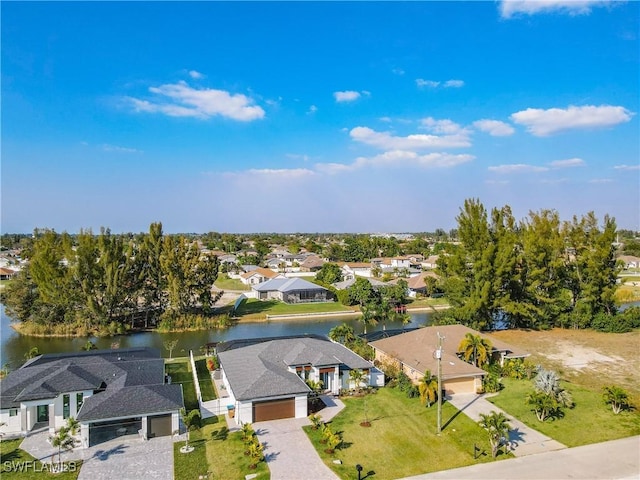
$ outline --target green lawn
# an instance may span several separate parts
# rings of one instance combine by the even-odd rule
[[[572,394],[576,406],[572,409],[564,409],[564,418],[539,422],[535,415],[525,403],[526,396],[533,390],[532,381],[526,380],[515,380],[506,378],[502,380],[505,387],[497,396],[488,399],[494,404],[531,427],[570,447],[606,441],[640,434],[640,414],[636,412],[624,412],[618,415],[613,414],[610,407],[603,402],[601,392],[587,389],[578,385],[563,382],[562,386]]]
[[[283,302],[273,300],[267,301],[262,301],[255,299],[249,299],[242,303],[235,314],[242,319],[264,319],[268,315],[283,315],[290,314],[313,313],[353,311],[354,309],[335,302],[319,303],[297,304],[287,304]]]
[[[215,390],[213,384],[210,372],[207,368],[206,362],[206,357],[195,361],[196,368],[203,401],[207,401],[212,400],[216,398]]]
[[[454,407],[447,403],[443,405],[442,419],[444,427],[440,435],[436,435],[437,415],[437,405],[430,408],[423,407],[417,398],[409,399],[399,389],[383,388],[376,393],[365,397],[343,398],[346,407],[330,424],[333,431],[342,433],[344,444],[333,456],[324,452],[325,446],[319,443],[320,432],[304,427],[322,459],[342,479],[353,479],[356,463],[364,466],[363,475],[371,471],[370,477],[382,479],[391,479],[492,461],[487,433],[464,414],[460,414]],[[359,426],[364,419],[365,401],[367,414],[371,427]],[[483,453],[478,459],[474,460],[474,444],[478,445]],[[333,459],[341,459],[342,465],[333,464]],[[507,458],[502,454],[497,458]]]
[[[407,304],[407,308],[411,309],[412,308],[421,308],[433,306],[444,306],[448,305],[448,300],[444,297],[435,298],[429,297],[423,297],[415,299],[410,299]]]
[[[0,479],[5,480],[19,479],[22,480],[32,480],[52,478],[63,480],[74,480],[78,478],[82,462],[78,460],[73,462],[66,462],[68,470],[62,473],[51,473],[48,468],[47,464],[44,465],[26,452],[19,448],[23,439],[15,439],[13,440],[3,440],[0,444]],[[23,471],[18,471],[21,466]]]
[[[190,443],[196,449],[188,454],[181,454],[178,449],[185,443],[179,442],[174,445],[174,474],[176,480],[191,480],[208,472],[213,479],[242,479],[248,474],[257,473],[257,480],[268,480],[271,476],[266,462],[260,462],[254,471],[249,468],[249,457],[244,455],[244,446],[239,432],[225,434],[223,429],[227,427],[223,416],[206,419],[200,431],[191,432]]]
[[[185,405],[185,409],[188,411],[199,408],[199,406],[195,390],[194,382],[192,374],[190,370],[189,360],[186,356],[165,361],[165,370],[167,374],[171,376],[172,383],[178,383],[182,384]]]
[[[230,278],[225,274],[220,274],[214,283],[214,285],[222,290],[229,290],[248,291],[252,290],[250,286],[243,283],[238,279],[234,279]]]

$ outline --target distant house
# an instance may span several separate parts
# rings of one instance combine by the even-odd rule
[[[467,333],[478,335],[489,340],[492,345],[492,356],[501,363],[506,359],[521,358],[529,357],[529,353],[462,325],[446,325],[425,327],[368,343],[375,350],[375,362],[396,364],[414,383],[418,383],[428,369],[434,375],[437,371],[437,361],[434,353],[438,347],[438,334],[444,337],[441,366],[442,370],[443,387],[448,394],[463,393],[476,393],[482,388],[482,379],[486,372],[460,359],[458,355],[458,346]]]
[[[333,301],[332,294],[328,289],[298,277],[294,278],[279,277],[259,284],[253,285],[252,288],[256,293],[256,298],[263,300],[279,300],[288,303],[308,303]]]
[[[256,285],[268,281],[268,280],[282,276],[282,275],[270,269],[258,267],[240,275],[240,279],[244,284],[249,285]]]
[[[421,263],[422,268],[425,269],[433,269],[437,268],[437,263],[439,256],[440,255],[431,255],[423,260]]]
[[[33,428],[48,427],[50,434],[65,425],[69,417],[73,417],[80,422],[80,435],[82,446],[91,446],[119,435],[140,433],[146,437],[170,435],[179,428],[180,410],[184,405],[181,385],[165,383],[164,360],[156,349],[136,348],[41,355],[26,362],[23,366],[7,375],[1,382],[0,411],[1,433],[9,435],[27,435]]]
[[[372,264],[369,262],[343,262],[338,264],[341,268],[343,272],[344,279],[355,278],[355,276],[370,277],[372,276]]]
[[[350,278],[333,284],[332,286],[339,290],[344,290],[350,287],[355,283],[356,279],[352,277]],[[387,283],[372,277],[363,277],[375,288],[387,285]]]
[[[414,298],[417,294],[421,294],[425,295],[432,292],[428,292],[427,285],[425,279],[430,278],[439,279],[438,275],[431,271],[425,271],[416,276],[410,277],[406,279],[407,283],[407,288],[409,291],[409,296]]]
[[[315,272],[321,269],[324,264],[324,260],[316,255],[308,255],[300,265],[300,271],[307,272]]]
[[[235,420],[239,424],[286,418],[305,418],[308,414],[308,396],[312,392],[304,380],[322,381],[324,391],[337,395],[341,390],[355,387],[350,379],[350,371],[356,369],[364,371],[367,385],[384,387],[384,375],[369,362],[342,345],[315,334],[301,337],[286,337],[230,341],[218,345],[218,357],[220,361],[223,381],[229,396],[227,403],[235,408]]]
[[[623,268],[626,269],[636,269],[640,268],[640,258],[634,256],[626,255],[622,255],[617,258],[617,261],[621,262],[623,264]]]
[[[4,267],[0,267],[0,280],[8,280],[13,278],[17,275],[17,271]]]

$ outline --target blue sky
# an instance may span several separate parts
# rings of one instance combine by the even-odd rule
[[[525,0],[505,2],[277,2],[68,2],[2,2],[2,232],[30,232],[37,226],[69,231],[106,226],[117,232],[146,230],[152,221],[162,221],[167,232],[376,232],[429,231],[452,228],[465,198],[478,197],[488,208],[509,204],[518,220],[533,210],[556,209],[563,219],[593,211],[614,216],[620,228],[640,229],[639,53],[640,5],[636,2]]]

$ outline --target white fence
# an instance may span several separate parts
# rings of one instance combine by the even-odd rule
[[[199,403],[202,401],[202,397],[199,382],[198,376],[194,359],[193,352],[190,350],[189,354],[192,371],[192,375],[194,379],[194,382],[196,393],[197,398]]]

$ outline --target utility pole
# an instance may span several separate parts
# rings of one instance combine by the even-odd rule
[[[437,367],[438,392],[437,397],[438,402],[437,409],[437,430],[438,436],[441,432],[442,416],[442,371],[441,367],[442,351],[442,342],[444,338],[439,332],[437,332],[438,340],[438,347],[436,351]]]

